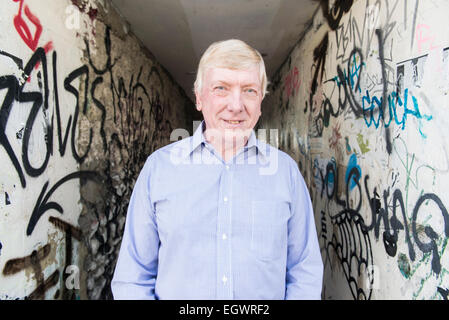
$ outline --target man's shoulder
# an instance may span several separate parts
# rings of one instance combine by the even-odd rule
[[[191,150],[191,146],[192,136],[173,142],[161,147],[150,154],[147,159],[147,162],[169,161],[169,160],[177,157],[181,157]]]

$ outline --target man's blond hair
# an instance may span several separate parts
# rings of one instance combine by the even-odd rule
[[[198,68],[196,79],[194,85],[194,92],[200,92],[202,88],[202,82],[205,71],[208,68],[214,67],[238,70],[247,70],[255,66],[259,66],[259,75],[261,82],[261,88],[263,96],[264,97],[267,91],[266,90],[268,84],[264,61],[261,55],[258,51],[239,39],[231,39],[217,42],[211,44],[201,57]]]

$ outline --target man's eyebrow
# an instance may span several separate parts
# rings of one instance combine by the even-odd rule
[[[231,86],[232,85],[228,82],[224,80],[216,80],[211,83],[212,86],[221,85]],[[241,87],[245,88],[250,87],[257,87],[260,85],[255,82],[247,82],[249,83],[245,83],[241,84]]]
[[[260,85],[255,82],[248,82],[250,83],[243,84],[242,87],[257,87]]]
[[[213,81],[212,84],[213,85],[222,84],[230,86],[228,85],[231,85],[227,82],[223,80],[215,80],[217,81]]]

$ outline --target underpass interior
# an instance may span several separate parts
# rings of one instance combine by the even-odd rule
[[[147,157],[156,150],[172,142],[171,133],[178,128],[184,128],[191,134],[202,117],[196,109],[192,89],[199,57],[211,42],[231,38],[240,38],[259,50],[264,57],[270,82],[256,129],[272,130],[266,140],[290,155],[297,163],[311,195],[324,268],[323,299],[404,299],[447,300],[449,282],[447,242],[449,235],[448,195],[449,169],[444,111],[448,108],[449,76],[449,37],[446,13],[449,9],[448,1],[393,0],[290,1],[286,0],[211,1],[189,0],[152,1],[94,0],[5,0],[1,2],[0,35],[0,156],[2,167],[0,174],[0,299],[112,299],[110,284],[120,247],[129,199],[136,179]]]

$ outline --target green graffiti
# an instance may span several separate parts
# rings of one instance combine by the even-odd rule
[[[365,143],[364,140],[364,138],[362,134],[358,134],[357,137],[357,141],[361,150],[362,154],[364,154],[370,151],[369,144],[368,140],[367,139]]]
[[[407,279],[409,279],[410,278],[411,268],[409,261],[406,255],[402,253],[398,256],[398,266],[403,276]]]

